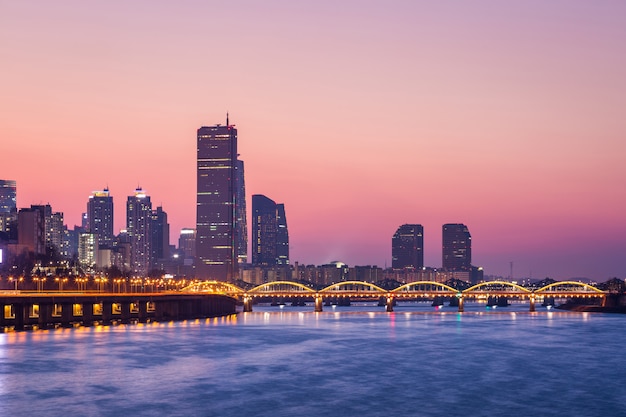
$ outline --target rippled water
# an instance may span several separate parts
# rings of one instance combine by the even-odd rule
[[[0,415],[97,415],[314,416],[477,416],[522,415],[611,416],[626,415],[625,316],[554,311],[525,312],[527,305],[494,310],[469,305],[462,315],[451,308],[438,309],[423,305],[399,307],[391,314],[373,306],[327,308],[323,313],[312,313],[312,307],[255,307],[255,312],[224,318],[173,323],[85,328],[0,334]]]

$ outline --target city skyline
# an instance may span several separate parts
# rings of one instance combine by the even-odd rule
[[[606,1],[601,8],[581,1],[511,4],[478,1],[453,6],[425,2],[382,4],[341,3],[291,4],[287,2],[234,5],[175,4],[137,2],[127,6],[66,4],[5,4],[0,19],[0,38],[7,57],[3,70],[0,133],[6,151],[0,178],[17,181],[17,207],[50,203],[55,211],[63,212],[67,226],[80,223],[86,196],[105,184],[115,198],[115,234],[124,226],[124,199],[139,183],[168,214],[174,243],[181,229],[195,226],[195,132],[198,126],[220,123],[228,110],[240,136],[239,152],[246,161],[246,198],[262,192],[289,207],[290,259],[315,265],[337,260],[353,265],[391,265],[390,239],[399,224],[424,225],[424,264],[441,266],[441,224],[464,223],[472,230],[472,263],[485,268],[486,274],[508,276],[511,261],[515,276],[605,279],[624,276],[626,222],[624,218],[626,167],[620,162],[626,151],[626,123],[620,113],[626,101],[626,87],[621,81],[626,65],[624,53],[626,4]],[[237,16],[237,31],[229,30],[229,16]],[[213,16],[210,26],[203,23],[206,15]]]

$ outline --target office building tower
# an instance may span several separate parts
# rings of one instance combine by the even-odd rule
[[[263,195],[257,194],[252,196],[252,264],[259,266],[289,265],[289,245],[288,232],[284,204],[276,204],[273,200]]]
[[[133,196],[128,196],[127,203],[127,226],[126,228],[130,242],[131,256],[131,270],[135,275],[142,276],[146,276],[151,267],[152,250],[151,249],[152,237],[151,233],[152,217],[152,207],[150,198],[141,188],[137,188]]]
[[[167,215],[168,214],[161,209],[163,208],[159,206],[152,214],[152,222],[151,229],[152,241],[151,245],[152,253],[152,265],[155,265],[158,260],[169,259],[170,255],[169,236],[169,225]]]
[[[217,125],[199,128],[197,132],[197,206],[196,229],[196,277],[203,279],[213,279],[227,281],[234,281],[238,278],[237,200],[236,180],[237,176],[237,129],[228,123],[228,116],[226,126]]]
[[[276,203],[264,195],[256,194],[252,196],[252,218],[253,216],[252,231],[253,240],[252,247],[252,265],[267,266],[275,265],[277,257],[276,250],[277,218],[276,217]]]
[[[101,191],[94,191],[88,200],[87,207],[87,225],[86,229],[97,236],[99,248],[109,248],[113,247],[114,239],[114,213],[113,198],[110,194],[108,188]]]
[[[244,166],[244,162],[240,160],[236,160],[236,199],[237,203],[236,210],[237,238],[237,252],[238,264],[242,265],[247,263],[248,238],[246,209],[245,188]]]
[[[276,204],[277,229],[276,238],[276,247],[277,265],[289,265],[289,237],[284,204]]]
[[[98,240],[96,235],[92,233],[80,233],[78,239],[78,262],[85,273],[93,273],[95,270],[98,251]]]
[[[191,259],[195,258],[196,254],[196,233],[195,229],[187,228],[183,228],[180,233],[178,249],[184,259]]]
[[[0,213],[17,213],[16,198],[16,181],[12,180],[0,180]]]
[[[28,250],[36,255],[41,255],[46,253],[45,228],[45,221],[43,211],[32,207],[28,208],[20,209],[18,213],[18,244],[25,246]]]
[[[392,268],[397,269],[411,268],[416,269],[423,268],[424,262],[423,226],[418,224],[403,224],[397,229],[392,238]]]
[[[471,269],[471,236],[467,226],[463,224],[444,224],[442,228],[442,267],[447,270],[461,271],[467,271]]]

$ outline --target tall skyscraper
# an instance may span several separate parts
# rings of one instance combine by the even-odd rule
[[[467,226],[463,224],[444,224],[442,228],[442,267],[447,270],[466,271],[471,270],[471,236]]]
[[[152,240],[151,244],[152,256],[152,264],[155,265],[158,260],[168,259],[170,255],[169,236],[169,225],[167,215],[168,214],[161,209],[163,208],[159,206],[152,214],[152,221],[151,230]]]
[[[131,250],[131,271],[135,274],[141,276],[146,276],[151,267],[152,250],[151,249],[152,237],[151,233],[152,217],[152,205],[149,197],[140,187],[135,190],[134,196],[128,196],[127,203],[127,231],[130,242]]]
[[[392,238],[392,268],[397,269],[411,268],[418,269],[424,267],[423,226],[419,224],[404,224],[397,229]]]
[[[0,213],[17,213],[16,198],[16,181],[12,180],[0,180]]]
[[[25,246],[36,255],[46,254],[45,223],[44,211],[39,209],[32,205],[31,208],[24,208],[19,210],[18,217],[18,243]]]
[[[214,279],[233,282],[238,276],[237,184],[237,129],[229,124],[227,116],[226,126],[217,125],[199,128],[197,132],[197,208],[196,231],[196,277],[204,279]]]
[[[252,215],[253,219],[252,230],[253,241],[252,246],[252,264],[262,266],[285,265],[289,264],[289,245],[288,232],[284,204],[278,204],[264,195],[257,194],[252,196]]]
[[[240,160],[237,160],[236,169],[236,200],[237,204],[236,209],[237,239],[237,255],[239,265],[247,263],[248,238],[246,209],[245,188],[244,166],[244,162]]]
[[[284,204],[276,204],[277,229],[276,240],[276,245],[277,265],[289,265],[289,237]]]
[[[252,246],[252,264],[257,265],[266,266],[275,265],[277,257],[276,250],[277,219],[276,216],[276,203],[264,195],[256,194],[252,196],[252,215],[253,219],[252,230],[253,241]]]
[[[110,194],[108,188],[101,191],[94,191],[90,197],[87,204],[87,230],[91,233],[97,235],[98,244],[99,248],[109,248],[113,247],[114,237],[114,215],[113,198]]]

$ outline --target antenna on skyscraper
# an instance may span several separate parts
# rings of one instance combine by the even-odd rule
[[[230,126],[229,123],[229,115],[227,111],[226,125],[227,127]]]

